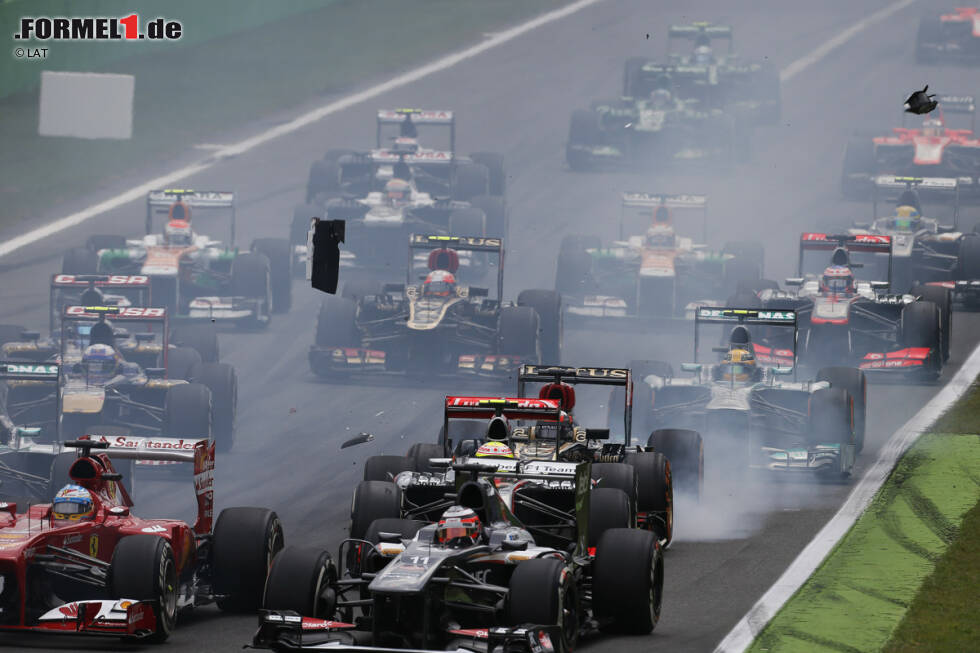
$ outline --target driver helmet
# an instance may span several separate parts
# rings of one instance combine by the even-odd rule
[[[750,349],[738,347],[733,347],[726,353],[722,369],[722,380],[726,381],[745,382],[751,379],[755,370],[756,361],[753,354]]]
[[[932,138],[941,137],[944,131],[943,124],[940,120],[931,118],[925,120],[923,123],[923,127],[922,131],[924,136]]]
[[[901,230],[910,231],[914,230],[918,227],[920,215],[918,210],[914,206],[902,205],[896,208],[895,215],[892,220],[892,227],[897,230]]]
[[[653,248],[673,248],[675,244],[675,235],[672,229],[661,226],[656,226],[648,229],[646,235],[646,246]]]
[[[711,65],[713,55],[711,47],[707,45],[700,45],[694,49],[694,63],[698,65]]]
[[[672,94],[667,88],[658,88],[650,93],[650,104],[655,109],[665,109],[670,106],[672,99]]]
[[[854,291],[854,278],[850,268],[840,265],[835,265],[826,268],[821,279],[820,289],[824,292],[841,293],[850,293]]]
[[[655,224],[672,224],[672,216],[670,208],[665,205],[660,205],[653,210],[652,217],[652,222]]]
[[[453,274],[445,270],[434,270],[428,274],[423,284],[423,296],[433,296],[448,297],[456,292],[456,280]]]
[[[491,440],[480,445],[475,454],[476,458],[499,458],[514,459],[515,456],[511,448],[504,442],[496,440]]]
[[[90,344],[83,352],[81,364],[89,383],[101,384],[106,382],[115,376],[119,360],[118,356],[114,348],[106,344]]]
[[[435,534],[436,543],[455,548],[459,548],[473,545],[479,542],[482,529],[482,525],[478,516],[472,509],[459,506],[452,506],[444,512],[438,523]]]
[[[410,184],[405,180],[398,178],[394,178],[386,182],[384,190],[386,203],[391,207],[403,206],[410,201],[411,191]]]
[[[95,508],[91,493],[87,489],[75,484],[68,484],[58,491],[52,502],[52,519],[59,521],[84,521],[93,519],[95,514]]]
[[[190,224],[187,220],[179,219],[173,219],[168,222],[164,229],[164,238],[167,245],[172,246],[187,246],[192,245],[193,235]]]

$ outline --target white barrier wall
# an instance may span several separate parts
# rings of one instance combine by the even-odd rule
[[[43,71],[41,77],[38,132],[43,136],[64,136],[91,139],[107,138],[116,139],[129,139],[132,135],[132,126],[134,79],[133,75]]]

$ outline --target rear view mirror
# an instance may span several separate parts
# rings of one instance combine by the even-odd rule
[[[804,278],[800,277],[793,278],[785,278],[785,285],[790,286],[802,286],[804,283]]]
[[[890,285],[888,281],[871,281],[870,286],[874,289],[879,290],[888,289]]]
[[[374,440],[374,435],[366,432],[362,432],[357,436],[348,440],[343,443],[340,448],[342,449],[372,441]]]

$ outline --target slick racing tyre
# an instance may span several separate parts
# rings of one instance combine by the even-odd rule
[[[260,310],[270,311],[272,307],[272,289],[270,263],[268,257],[261,253],[255,252],[239,253],[232,262],[231,271],[231,292],[233,296],[243,297],[262,300],[265,308]]]
[[[672,541],[673,527],[673,490],[671,468],[669,461],[664,454],[657,452],[639,452],[626,454],[625,461],[636,469],[637,483],[637,508],[639,521],[654,532],[659,540],[664,540],[666,546]]]
[[[368,458],[364,465],[363,480],[368,481],[378,481],[393,482],[396,476],[402,472],[407,471],[415,471],[415,460],[407,456],[383,455],[376,455]]]
[[[167,375],[168,379],[180,379],[190,381],[192,377],[191,374],[194,367],[202,363],[202,358],[200,354],[197,350],[190,347],[177,347],[170,349],[167,353],[167,359],[166,363]]]
[[[248,507],[225,508],[219,515],[213,530],[211,560],[215,593],[225,596],[217,601],[220,610],[242,612],[255,610],[261,605],[269,570],[275,557],[284,546],[284,536],[281,522],[276,513],[266,508]]]
[[[504,158],[502,154],[491,152],[475,152],[470,155],[471,160],[475,163],[483,165],[487,168],[489,175],[489,195],[503,198],[506,193],[506,177],[504,167]]]
[[[177,567],[171,545],[167,540],[157,535],[141,534],[122,537],[116,544],[109,567],[109,580],[110,598],[125,599],[155,602],[154,612],[158,629],[146,639],[154,643],[164,642],[173,631],[176,623],[179,584],[177,574]]]
[[[212,430],[217,450],[223,452],[230,451],[234,445],[237,410],[238,386],[236,369],[227,363],[200,363],[191,370],[191,380],[196,383],[203,384],[211,391],[212,409]]]
[[[292,302],[292,255],[290,241],[280,238],[260,238],[254,240],[251,247],[252,251],[263,254],[268,258],[270,266],[269,270],[272,298],[272,312],[281,314],[289,312]]]
[[[80,275],[89,274],[96,274],[98,271],[98,253],[86,247],[76,247],[66,251],[63,257],[62,268],[62,274]]]
[[[592,257],[588,250],[600,248],[601,244],[596,236],[570,235],[562,238],[557,261],[556,278],[555,287],[557,292],[572,295],[583,295],[589,290],[592,270]]]
[[[172,330],[170,337],[170,344],[193,348],[200,354],[201,361],[207,363],[219,363],[220,352],[217,329],[214,324],[188,324]]]
[[[865,439],[867,382],[864,372],[855,368],[845,367],[829,367],[818,370],[815,380],[829,382],[832,388],[838,388],[846,390],[853,401],[855,446],[856,453],[860,453],[863,448]]]
[[[631,529],[613,529],[606,532],[597,545],[595,561],[593,566],[592,603],[601,630],[636,635],[648,634],[655,628],[660,616],[663,590],[664,570],[662,551],[653,534],[646,531]]]
[[[336,604],[336,595],[334,587],[337,579],[337,571],[331,556],[327,551],[311,546],[289,546],[282,549],[273,559],[265,586],[262,604],[262,609],[282,611],[290,610],[307,617],[326,619],[332,617]]]
[[[517,302],[518,306],[531,306],[538,315],[539,325],[539,340],[542,360],[543,364],[559,365],[561,361],[561,349],[563,332],[561,296],[557,291],[534,289],[522,291],[518,296]]]
[[[342,297],[328,296],[323,301],[317,320],[315,340],[317,347],[356,347],[360,346],[355,324],[357,305],[354,300]]]
[[[900,323],[900,335],[903,346],[910,348],[928,348],[932,352],[928,361],[929,365],[926,369],[933,375],[938,376],[942,368],[942,344],[941,319],[939,307],[931,301],[921,300],[903,306]]]
[[[593,463],[591,470],[591,476],[594,488],[615,488],[624,492],[629,500],[631,521],[635,520],[637,499],[637,480],[635,468],[629,464],[621,463]]]
[[[212,438],[213,415],[211,390],[205,385],[200,383],[188,383],[173,386],[168,389],[164,400],[163,433],[164,437],[201,438]]]
[[[810,396],[808,410],[808,438],[810,446],[824,444],[837,444],[841,447],[842,460],[845,446],[854,442],[853,399],[845,389],[832,387],[815,390]],[[839,469],[841,475],[846,475],[850,470]]]
[[[666,456],[670,464],[671,480],[674,492],[684,494],[700,501],[703,492],[704,476],[704,450],[702,436],[696,431],[688,429],[659,429],[652,432],[646,446]]]
[[[441,444],[429,443],[414,443],[409,449],[407,454],[414,462],[414,467],[417,472],[438,472],[442,469],[431,466],[430,460],[434,458],[445,458],[449,456]]]
[[[472,198],[490,193],[490,172],[487,167],[478,163],[461,163],[456,166],[452,182],[452,198],[461,201],[468,201]]]
[[[634,524],[633,514],[628,495],[620,489],[608,487],[593,489],[590,494],[590,506],[588,530],[588,546],[593,548],[608,529],[632,528]]]
[[[506,603],[506,621],[508,625],[517,626],[528,624],[558,626],[561,634],[561,641],[554,651],[570,652],[575,649],[582,615],[580,611],[581,606],[572,574],[568,572],[562,561],[556,558],[537,558],[518,563],[511,575]]]
[[[940,316],[940,332],[942,344],[943,363],[948,362],[950,351],[950,342],[952,331],[952,319],[953,315],[952,304],[952,294],[950,290],[940,286],[916,285],[911,288],[910,293],[918,297],[922,300],[933,302],[938,307]]]
[[[542,362],[540,353],[539,332],[539,320],[537,312],[530,306],[509,306],[500,309],[497,337],[497,353],[501,355],[514,356],[519,358],[523,361],[538,363]]]
[[[362,540],[370,524],[377,519],[388,518],[399,518],[401,511],[401,491],[394,483],[374,480],[366,480],[360,482],[356,488],[352,499],[350,537]]]

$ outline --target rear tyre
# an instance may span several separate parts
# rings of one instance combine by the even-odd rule
[[[264,254],[269,260],[269,269],[272,300],[272,313],[286,313],[290,310],[292,302],[292,255],[290,241],[280,238],[260,238],[254,240],[251,247],[252,251]]]
[[[497,353],[503,355],[514,356],[526,361],[541,362],[541,357],[538,337],[539,329],[539,319],[536,311],[528,306],[513,306],[501,308],[499,316],[497,339]]]
[[[615,529],[607,532],[597,546],[593,577],[593,606],[602,630],[638,635],[650,633],[658,623],[661,610],[664,576],[662,551],[651,533],[632,529]]]
[[[96,274],[98,271],[98,262],[99,258],[97,252],[86,247],[75,247],[67,251],[63,257],[62,270],[62,274],[80,275],[87,274]]]
[[[519,563],[514,569],[510,579],[507,600],[507,623],[513,627],[524,624],[553,625],[560,627],[561,641],[555,650],[564,652],[573,651],[577,642],[580,616],[578,612],[579,604],[574,583],[561,560],[554,558],[538,558]]]
[[[167,377],[171,379],[179,379],[190,381],[193,367],[202,363],[202,358],[200,354],[197,350],[190,347],[175,347],[168,352],[167,359]]]
[[[671,481],[676,492],[688,495],[700,501],[703,492],[704,476],[704,452],[702,436],[697,431],[686,429],[659,429],[652,432],[646,444],[655,451],[664,454],[670,463]]]
[[[836,444],[840,446],[841,459],[843,464],[844,447],[854,442],[853,400],[845,389],[832,387],[816,390],[811,394],[808,409],[809,432],[808,433],[810,445],[829,444]],[[849,474],[849,470],[843,469],[837,470],[843,475]]]
[[[429,460],[433,458],[444,458],[448,457],[447,453],[441,444],[429,443],[414,443],[408,450],[408,457],[413,458],[415,470],[419,472],[439,472],[442,468],[433,467]]]
[[[900,332],[902,344],[906,347],[913,348],[927,348],[931,350],[930,358],[927,363],[929,371],[937,376],[942,370],[942,334],[940,328],[940,315],[939,308],[931,301],[919,300],[905,306],[902,310],[900,324]]]
[[[415,471],[415,462],[413,458],[406,456],[384,455],[376,455],[368,458],[364,465],[363,480],[368,481],[378,481],[393,482],[396,476],[403,471]]]
[[[538,315],[539,325],[539,341],[543,363],[556,365],[561,363],[561,350],[563,330],[561,296],[557,291],[535,289],[522,291],[518,296],[517,302],[518,306],[531,306]]]
[[[303,616],[315,618],[328,618],[333,614],[336,603],[336,595],[333,587],[337,579],[337,571],[331,556],[327,551],[313,547],[288,546],[282,549],[273,559],[265,586],[262,604],[262,609],[279,611],[292,610]]]
[[[475,163],[483,165],[488,169],[489,177],[489,194],[492,196],[504,197],[506,190],[506,179],[504,167],[504,158],[502,154],[491,152],[475,152],[470,155],[471,160]]]
[[[211,560],[214,576],[215,592],[226,596],[217,600],[218,607],[225,611],[254,611],[261,605],[269,570],[275,557],[284,546],[284,536],[281,522],[276,513],[266,508],[250,507],[225,508],[218,517],[213,532]]]
[[[169,542],[159,535],[127,535],[118,541],[113,552],[109,570],[109,585],[112,598],[125,598],[156,603],[155,613],[157,624],[157,631],[146,639],[156,644],[165,641],[173,631],[176,623],[178,586],[177,569],[172,548]]]
[[[201,361],[207,363],[218,363],[220,354],[217,329],[213,324],[191,324],[176,328],[172,332],[169,339],[170,343],[195,349],[200,355]]]
[[[628,495],[620,489],[614,488],[598,488],[591,491],[590,496],[590,508],[588,528],[588,547],[594,547],[599,542],[603,534],[610,529],[623,528],[632,528],[634,524],[632,512]]]
[[[210,389],[205,385],[198,383],[188,383],[170,387],[167,392],[164,404],[163,431],[165,437],[198,438],[212,438],[212,398]]]
[[[461,201],[468,201],[475,197],[488,194],[490,189],[490,172],[486,166],[476,163],[461,163],[456,166],[452,184],[452,198]]]
[[[255,252],[237,254],[233,261],[231,269],[231,287],[232,295],[242,297],[263,299],[267,310],[271,309],[271,301],[272,297],[270,263],[269,259],[263,254]]]
[[[212,413],[212,429],[217,451],[226,452],[232,449],[235,440],[238,390],[237,374],[235,368],[228,364],[222,363],[200,363],[191,370],[192,381],[204,385],[211,391]]]
[[[847,391],[853,402],[855,442],[855,452],[860,453],[863,448],[865,439],[867,380],[865,374],[859,369],[847,367],[829,367],[818,370],[815,380],[829,382],[832,388],[839,388]]]
[[[629,500],[630,504],[631,521],[635,518],[637,498],[637,480],[635,468],[629,464],[621,463],[594,463],[591,467],[591,477],[595,488],[614,488],[623,491]]]
[[[626,454],[625,461],[636,469],[637,483],[637,510],[647,528],[653,531],[659,540],[664,540],[666,546],[671,542],[673,533],[673,488],[670,462],[664,454],[657,452],[639,452]]]
[[[401,491],[393,482],[366,480],[359,483],[354,492],[352,503],[351,516],[350,537],[356,539],[363,539],[371,523],[378,519],[390,518],[395,519],[399,518],[401,513]]]
[[[587,293],[592,269],[592,257],[588,250],[599,248],[601,244],[597,237],[591,236],[570,235],[563,237],[558,255],[555,287],[558,292],[573,295],[581,295]]]
[[[952,295],[949,289],[939,286],[917,285],[911,288],[910,293],[926,301],[931,301],[937,306],[940,316],[940,333],[942,345],[942,354],[944,363],[948,361],[950,353],[950,342],[952,331],[952,319],[953,315],[952,304]]]
[[[360,342],[356,328],[356,315],[357,305],[355,301],[341,297],[329,296],[324,299],[319,313],[317,323],[315,341],[318,347],[360,347]]]

